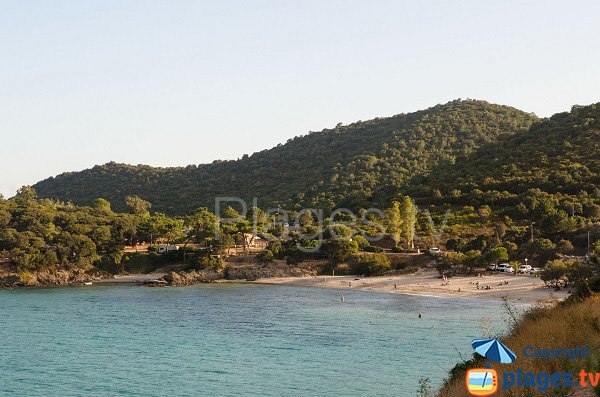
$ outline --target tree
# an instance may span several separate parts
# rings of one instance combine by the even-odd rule
[[[334,224],[329,226],[327,230],[327,237],[336,238],[346,239],[350,239],[352,237],[353,231],[351,228],[345,225],[341,224]]]
[[[485,253],[485,260],[491,263],[495,263],[499,261],[504,261],[508,260],[509,257],[506,248],[502,247],[497,247],[491,249]]]
[[[215,239],[217,232],[218,217],[205,207],[202,207],[195,210],[192,214],[185,218],[185,227],[187,228],[188,240],[193,239],[198,243],[206,245]]]
[[[136,195],[131,196],[127,196],[125,199],[126,205],[128,208],[130,213],[136,215],[147,215],[149,210],[151,206],[151,203],[143,199]]]
[[[328,239],[323,243],[322,250],[328,259],[331,264],[338,264],[346,261],[350,256],[358,251],[358,244],[356,241],[352,241],[341,239]]]
[[[395,243],[395,245],[398,245],[401,239],[403,222],[402,221],[402,214],[400,208],[400,204],[396,201],[394,201],[391,208],[386,209],[384,212],[386,224],[386,232],[392,239]]]
[[[532,242],[529,242],[522,245],[520,249],[522,253],[527,255],[532,261],[537,261],[541,265],[545,264],[549,260],[556,258],[556,245],[547,239],[537,239]]]
[[[243,234],[251,231],[252,229],[248,220],[239,213],[232,207],[228,206],[223,212],[223,216],[219,222],[219,226],[220,232],[225,233],[237,238],[242,244],[246,245],[245,239],[243,238]]]
[[[569,254],[573,252],[574,251],[574,247],[570,240],[561,239],[557,244],[556,248],[559,253],[564,254]]]
[[[107,212],[112,212],[111,209],[111,203],[106,200],[102,198],[97,198],[94,202],[94,208],[109,213]]]
[[[234,245],[234,241],[232,236],[228,234],[221,234],[218,239],[213,240],[211,247],[213,252],[220,255],[224,254],[230,248]]]
[[[599,264],[600,264],[600,241],[598,241],[594,243],[594,244],[591,251],[591,258],[594,263]]]
[[[409,249],[414,249],[414,240],[415,228],[417,216],[417,209],[412,200],[408,195],[403,198],[401,209],[401,216],[403,228],[403,235]]]
[[[257,207],[251,207],[249,210],[248,219],[252,222],[252,226],[256,228],[256,232],[260,233],[264,233],[266,231],[267,219],[266,215],[264,211]]]
[[[138,235],[148,241],[152,244],[156,241],[166,240],[166,242],[172,241],[183,236],[184,220],[172,218],[162,213],[157,212],[150,215],[143,220],[139,226],[138,231]]]
[[[554,260],[547,263],[545,267],[540,276],[541,279],[547,284],[556,288],[565,287],[568,283],[567,277],[568,267],[567,263],[561,260]]]
[[[35,190],[31,187],[29,186],[22,186],[17,192],[15,199],[19,204],[27,203],[32,201],[36,199],[37,198],[37,194]]]

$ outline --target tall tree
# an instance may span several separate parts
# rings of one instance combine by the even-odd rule
[[[392,206],[384,211],[386,223],[386,229],[387,233],[395,243],[396,247],[401,240],[403,223],[402,218],[402,214],[400,208],[400,203],[396,201],[392,201]]]
[[[408,247],[412,250],[414,247],[414,242],[415,228],[417,217],[417,209],[412,200],[409,196],[405,196],[402,201],[401,210],[401,215],[403,227],[403,235]]]

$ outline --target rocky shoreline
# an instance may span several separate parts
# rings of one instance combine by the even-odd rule
[[[17,274],[13,273],[0,275],[0,288],[35,287],[58,286],[79,285],[90,282],[105,283],[122,283],[143,284],[151,279],[164,281],[169,286],[183,286],[221,281],[253,281],[266,278],[297,277],[309,277],[316,276],[321,266],[317,262],[301,264],[296,266],[287,265],[284,261],[275,261],[268,264],[246,263],[242,264],[236,263],[229,263],[221,269],[210,268],[202,270],[175,270],[159,273],[120,276],[116,276],[105,272],[98,272],[90,273],[79,270],[59,270]]]
[[[62,270],[57,270],[53,271],[44,271],[32,273],[19,274],[9,274],[0,277],[0,288],[34,287],[55,286],[64,286],[104,280],[113,276],[104,272],[98,272],[90,273],[78,270],[74,271]]]
[[[304,264],[300,266],[291,266],[284,263],[274,263],[264,265],[250,264],[238,266],[227,266],[222,269],[212,269],[185,271],[173,271],[164,275],[161,279],[167,282],[168,286],[182,286],[220,281],[255,281],[259,279],[289,277],[309,277],[316,276],[320,267],[314,263]]]

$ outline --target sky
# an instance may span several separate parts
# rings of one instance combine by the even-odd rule
[[[598,49],[600,1],[310,1],[183,1],[10,1],[0,1],[0,193],[9,198],[20,187],[68,171],[76,171],[111,161],[159,166],[171,166],[206,163],[218,159],[233,159],[283,143],[289,138],[345,123],[418,110],[459,98],[471,98],[509,105],[543,116],[569,110],[572,105],[600,102],[600,53]]]

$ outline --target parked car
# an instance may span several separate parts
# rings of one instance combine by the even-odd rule
[[[489,271],[496,271],[497,269],[497,264],[493,263],[491,264],[487,267],[488,272]]]
[[[514,269],[512,267],[509,263],[502,263],[498,265],[496,269],[497,271],[502,272],[514,273]]]
[[[437,255],[441,254],[441,250],[440,249],[436,247],[433,247],[429,249],[429,253],[432,255]]]
[[[541,273],[542,271],[542,269],[537,267],[533,267],[529,272],[530,275],[537,275]]]
[[[520,265],[517,271],[517,273],[521,274],[525,274],[529,273],[532,269],[533,268],[529,265]]]

